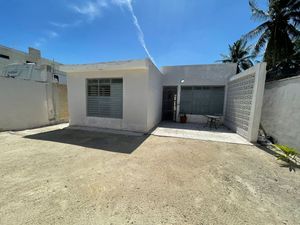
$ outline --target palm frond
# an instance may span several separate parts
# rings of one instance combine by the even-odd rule
[[[237,63],[238,68],[238,72],[242,71],[243,69],[247,67],[248,68],[252,66],[253,64],[251,60],[253,57],[253,56],[250,52],[250,50],[251,46],[247,46],[247,41],[242,39],[238,40],[231,45],[229,45],[229,55],[227,55],[221,54],[221,55],[223,59],[217,61],[224,63]]]
[[[300,9],[297,11],[292,11],[288,12],[286,16],[291,20],[292,20],[292,24],[293,22],[295,27],[296,27],[300,25]]]
[[[270,22],[268,21],[266,22],[265,22],[260,25],[254,29],[243,36],[243,39],[251,39],[256,37],[260,34],[264,32],[265,30],[269,28],[270,24]]]
[[[252,14],[252,18],[255,20],[265,20],[269,19],[269,14],[266,12],[265,12],[257,7],[255,0],[250,0],[249,3],[249,5],[251,9]]]
[[[253,62],[250,60],[243,60],[240,64],[241,68],[244,70],[245,70],[253,66]]]
[[[251,54],[242,58],[244,59],[242,60],[249,60],[247,59],[251,60],[255,58],[257,56],[253,54]]]
[[[300,1],[298,0],[290,0],[288,4],[287,4],[289,9],[292,10],[299,10],[300,6]]]
[[[300,36],[300,31],[295,28],[297,27],[292,26],[294,25],[288,24],[286,28],[289,35],[293,36],[291,37],[296,37]]]
[[[255,56],[257,56],[260,52],[263,47],[264,46],[265,46],[270,36],[270,32],[269,31],[265,31],[260,37],[257,42],[255,46],[254,45],[253,54]]]

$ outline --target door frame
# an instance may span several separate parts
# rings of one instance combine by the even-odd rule
[[[164,118],[164,101],[165,103],[164,98],[164,92],[165,88],[174,88],[174,93],[175,99],[173,101],[173,116],[172,120],[168,120],[171,121],[176,121],[177,119],[178,101],[178,86],[174,85],[166,85],[168,86],[163,86],[162,101],[162,120],[167,120],[165,119]]]

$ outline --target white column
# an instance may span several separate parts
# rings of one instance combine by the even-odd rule
[[[179,116],[180,110],[179,112],[180,108],[180,99],[181,89],[181,85],[178,85],[177,88],[177,100],[176,115],[177,113],[176,117],[176,121],[179,122],[180,120]]]
[[[252,101],[251,112],[249,120],[248,138],[250,142],[256,142],[257,140],[259,128],[261,117],[261,113],[262,109],[264,92],[266,75],[266,63],[261,63],[256,66],[255,71],[256,76],[255,77],[255,81],[253,91],[253,96]]]

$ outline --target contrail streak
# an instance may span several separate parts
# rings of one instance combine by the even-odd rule
[[[133,21],[134,24],[137,30],[138,34],[138,38],[140,43],[144,49],[147,55],[151,60],[155,65],[155,62],[149,51],[145,42],[144,34],[141,28],[138,20],[134,12],[134,10],[132,6],[132,4],[130,0],[126,0],[127,5],[132,17]]]

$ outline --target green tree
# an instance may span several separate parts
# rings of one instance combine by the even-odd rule
[[[252,61],[253,56],[254,55],[250,54],[251,50],[251,46],[247,46],[247,41],[241,39],[233,43],[233,45],[229,45],[229,54],[227,55],[221,54],[222,58],[223,59],[217,61],[224,63],[237,63],[237,71],[238,73],[249,68],[253,66],[253,62]]]
[[[255,44],[253,52],[255,56],[262,51],[266,47],[264,55],[264,61],[267,62],[268,68],[270,68],[274,66],[281,61],[286,60],[295,55],[295,51],[294,44],[292,40],[299,37],[300,33],[298,29],[300,22],[300,0],[269,0],[268,9],[265,11],[257,7],[254,0],[250,0],[249,3],[252,13],[252,19],[263,21],[260,25],[245,35],[246,38],[253,38],[258,37],[257,43]]]

